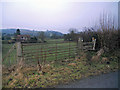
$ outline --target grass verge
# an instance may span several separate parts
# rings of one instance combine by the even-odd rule
[[[3,82],[3,88],[50,88],[55,87],[56,85],[69,83],[69,82],[77,80],[85,77],[102,74],[104,73],[108,73],[109,72],[118,70],[118,56],[115,54],[111,56],[111,55],[106,56],[106,55],[101,56],[101,58],[105,57],[108,58],[109,63],[105,62],[102,62],[101,64],[102,59],[99,60],[99,62],[88,62],[88,56],[87,54],[89,53],[91,55],[90,57],[95,54],[92,52],[87,52],[85,53],[81,53],[81,56],[77,57],[75,58],[77,59],[71,59],[61,60],[56,62],[52,62],[43,66],[42,67],[42,73],[39,71],[38,70],[37,66],[24,66],[24,64],[21,68],[20,65],[16,70],[11,73],[7,70],[9,69],[2,68],[4,69],[3,74],[3,78],[2,76]],[[118,51],[119,52],[114,52],[116,53],[120,52]]]

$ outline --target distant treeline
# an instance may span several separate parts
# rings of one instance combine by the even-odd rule
[[[2,40],[11,40],[13,37],[14,39],[15,33],[17,29],[1,29],[2,33]],[[44,31],[44,33],[44,36],[47,38],[51,38],[56,39],[64,37],[62,36],[64,35],[60,32],[55,31],[51,31],[47,30],[48,31]],[[20,29],[21,35],[29,35],[33,38],[36,37],[36,39],[39,35],[39,33],[43,32],[43,31],[38,31],[32,30],[34,31],[25,29]]]

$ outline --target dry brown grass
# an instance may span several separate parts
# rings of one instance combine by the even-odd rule
[[[69,63],[68,66],[76,66],[76,63]]]
[[[105,63],[110,60],[106,57],[103,57],[101,61],[103,63]]]
[[[99,61],[101,56],[104,52],[104,49],[100,49],[95,56],[92,56],[91,61],[95,62],[93,61]]]
[[[87,54],[83,53],[84,54],[74,60],[72,60],[69,62],[67,61],[58,63],[56,64],[59,66],[54,66],[56,63],[52,63],[41,65],[42,69],[41,70],[43,71],[39,71],[37,65],[35,66],[34,64],[33,66],[25,65],[23,61],[20,61],[19,64],[14,66],[15,67],[15,71],[12,71],[11,73],[7,70],[5,71],[8,71],[8,74],[3,73],[3,86],[10,88],[17,87],[17,88],[20,87],[24,88],[27,87],[27,88],[30,87],[47,87],[55,85],[62,82],[64,83],[70,80],[79,79],[81,79],[81,77],[86,77],[90,75],[97,75],[106,70],[111,70],[111,65],[108,66],[107,64],[103,63],[105,65],[100,64],[96,64],[96,68],[90,65],[87,65],[86,55]],[[112,68],[116,67],[115,64]],[[106,60],[106,58],[102,58],[105,60]],[[64,65],[60,64],[63,63],[64,63]]]
[[[99,61],[100,57],[101,56],[93,56],[91,60],[92,62],[96,61],[94,62]]]

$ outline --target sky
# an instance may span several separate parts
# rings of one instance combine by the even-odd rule
[[[75,28],[79,31],[80,31],[85,27],[93,27],[99,22],[100,14],[103,14],[101,13],[105,12],[111,15],[115,18],[116,24],[118,21],[118,3],[116,2],[68,2],[54,0],[50,1],[46,0],[39,0],[29,1],[29,0],[25,2],[17,2],[19,1],[13,2],[3,2],[1,3],[2,7],[2,28],[13,28],[28,29],[32,30],[43,31],[50,30],[59,31],[63,33],[68,33],[68,30],[71,28]]]

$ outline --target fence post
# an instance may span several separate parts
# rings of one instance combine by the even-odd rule
[[[95,50],[96,39],[92,38],[93,46],[93,50]]]
[[[56,55],[56,61],[57,59],[57,41],[56,44],[56,52],[55,57]]]
[[[70,58],[70,40],[69,42],[69,60]]]
[[[22,56],[22,51],[21,46],[21,42],[16,42],[17,50],[17,63],[18,63]]]
[[[78,43],[78,47],[79,51],[82,51],[83,49],[83,39],[81,38],[79,38]]]

